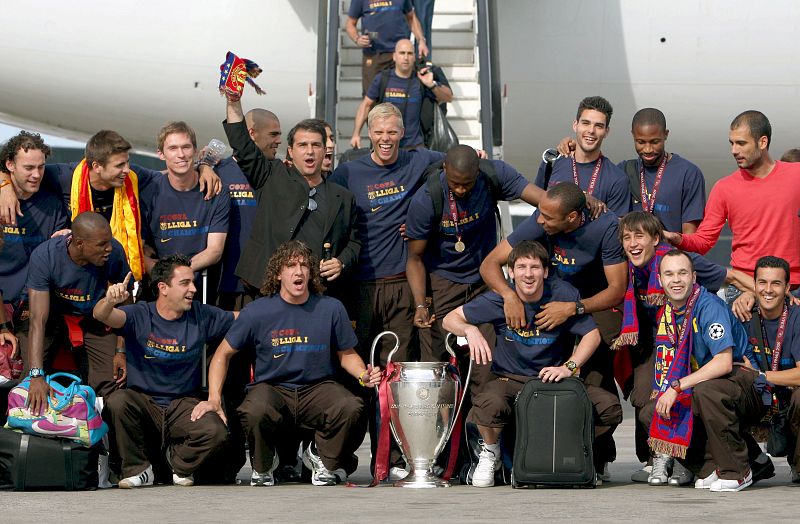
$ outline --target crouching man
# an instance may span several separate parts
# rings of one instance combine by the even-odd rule
[[[758,373],[743,366],[745,353],[751,353],[746,332],[721,299],[696,283],[696,275],[691,258],[680,250],[671,250],[663,255],[660,261],[658,277],[667,299],[658,319],[655,340],[655,360],[653,380],[653,398],[639,413],[639,421],[649,427],[649,444],[654,451],[674,456],[697,477],[694,487],[719,492],[738,491],[752,484],[754,479],[750,461],[747,429],[761,418],[764,411],[761,399],[753,384]]]
[[[129,297],[127,285],[131,277],[130,272],[123,283],[109,286],[106,296],[94,307],[94,318],[117,330],[125,339],[127,366],[127,389],[118,390],[106,399],[104,417],[111,430],[112,452],[120,454],[121,472],[120,488],[133,488],[154,484],[153,464],[161,462],[164,447],[173,473],[173,485],[192,486],[194,482],[193,473],[207,460],[222,450],[227,438],[225,422],[214,412],[199,420],[189,416],[200,400],[202,369],[202,355],[207,340],[223,336],[233,322],[236,314],[193,301],[196,290],[190,258],[180,255],[171,255],[159,260],[153,267],[150,276],[156,300],[115,308]]]
[[[230,358],[239,350],[254,346],[256,355],[254,384],[250,386],[244,401],[238,410],[248,440],[252,467],[251,486],[269,486],[274,484],[273,473],[278,465],[276,445],[287,425],[315,431],[314,439],[303,452],[303,462],[311,470],[313,485],[333,485],[344,480],[357,467],[357,460],[353,454],[360,444],[350,434],[364,434],[366,422],[363,402],[335,380],[334,356],[343,369],[366,387],[376,386],[380,380],[380,368],[367,367],[354,349],[357,340],[343,305],[337,300],[323,295],[318,262],[306,245],[298,241],[290,241],[281,245],[268,262],[262,293],[266,296],[246,305],[214,355],[209,372],[209,401],[198,404],[192,415],[192,420],[202,420],[207,414],[225,416],[221,406],[221,393]]]
[[[556,382],[576,374],[600,344],[601,335],[590,315],[580,314],[549,330],[539,329],[533,323],[544,305],[553,301],[574,302],[580,299],[578,291],[570,284],[556,278],[548,278],[549,255],[546,249],[537,242],[527,240],[519,243],[511,251],[508,258],[509,274],[514,281],[513,289],[524,305],[526,318],[530,319],[528,326],[513,330],[507,326],[503,298],[495,292],[487,292],[448,314],[444,320],[444,328],[457,336],[466,336],[472,357],[478,364],[491,361],[493,377],[473,399],[473,407],[468,417],[474,420],[483,439],[483,446],[473,478],[473,485],[477,487],[489,487],[494,485],[494,473],[501,466],[499,439],[501,432],[514,415],[514,400],[526,382],[536,375],[546,382]],[[595,467],[602,472],[603,465],[611,459],[608,444],[616,427],[622,420],[622,410],[618,397],[596,386],[585,385],[594,409],[595,431],[594,455]],[[482,323],[492,323],[497,335],[496,347],[492,350],[476,326]],[[565,362],[565,356],[571,353],[574,336],[582,337],[571,356]]]

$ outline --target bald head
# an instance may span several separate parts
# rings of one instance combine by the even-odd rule
[[[413,72],[415,63],[415,55],[413,43],[408,39],[401,39],[396,43],[393,58],[395,65],[395,72],[405,79]]]
[[[279,145],[281,144],[281,136],[282,134],[278,117],[270,111],[260,108],[256,108],[247,112],[245,116],[245,122],[250,136],[253,141],[269,160],[275,159]]]
[[[111,234],[110,226],[107,220],[101,215],[94,212],[86,211],[78,215],[72,222],[73,237],[85,239],[95,237],[99,234],[104,236],[105,233]]]

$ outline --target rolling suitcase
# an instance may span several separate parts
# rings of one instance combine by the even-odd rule
[[[536,378],[527,383],[520,392],[515,405],[516,433],[511,480],[512,487],[533,486],[568,487],[573,486],[595,487],[596,481],[592,448],[594,433],[592,404],[581,381],[577,378],[570,377],[556,383],[545,383]]]

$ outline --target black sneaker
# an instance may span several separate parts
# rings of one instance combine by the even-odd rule
[[[765,480],[775,476],[775,467],[769,456],[762,452],[751,464],[752,476],[752,480],[753,484],[761,480]]]

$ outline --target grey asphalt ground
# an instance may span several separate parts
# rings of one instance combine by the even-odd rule
[[[468,486],[423,490],[401,489],[386,485],[370,489],[297,485],[252,488],[248,485],[186,488],[165,486],[128,490],[111,489],[93,492],[34,492],[30,493],[0,492],[0,523],[32,522],[42,523],[175,522],[205,523],[210,522],[395,522],[399,521],[432,522],[546,521],[617,522],[647,521],[658,522],[798,522],[800,486],[789,484],[789,469],[785,459],[774,459],[777,475],[739,493],[712,493],[691,488],[654,487],[630,482],[630,473],[638,468],[633,446],[632,410],[626,407],[625,420],[616,433],[618,460],[609,467],[613,481],[595,489],[512,489],[508,486],[481,489]],[[367,444],[359,450],[362,465],[350,479],[360,484],[369,482],[369,448]],[[246,466],[240,473],[240,479],[249,480],[250,469]]]

